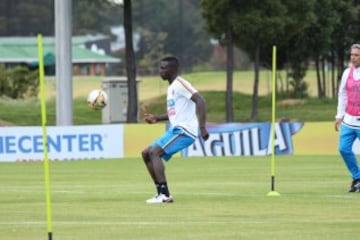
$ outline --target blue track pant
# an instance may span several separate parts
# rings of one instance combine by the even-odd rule
[[[356,139],[356,138],[360,139],[360,129],[354,129],[342,124],[341,127],[340,135],[339,140],[339,151],[344,161],[346,166],[350,173],[352,178],[355,179],[360,179],[360,172],[357,161],[356,157],[352,149],[353,144]]]

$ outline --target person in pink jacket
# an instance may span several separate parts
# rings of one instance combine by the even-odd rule
[[[335,124],[335,130],[338,131],[340,127],[339,144],[339,151],[350,174],[352,181],[349,192],[355,192],[360,190],[360,169],[355,155],[352,148],[356,139],[360,139],[360,44],[352,44],[350,51],[350,66],[343,72],[338,94],[338,103]]]

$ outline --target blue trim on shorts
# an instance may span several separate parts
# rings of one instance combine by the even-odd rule
[[[161,155],[161,158],[167,161],[172,157],[172,155],[178,152],[194,143],[195,140],[193,136],[189,136],[186,131],[182,128],[176,127],[170,127],[163,136],[162,136],[154,141],[150,146],[152,146],[156,145],[163,149],[165,153],[165,154]]]

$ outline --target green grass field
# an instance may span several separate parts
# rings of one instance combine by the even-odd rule
[[[304,157],[285,156],[276,158],[276,190],[281,193],[281,197],[270,197],[266,196],[270,189],[270,157],[198,158],[175,158],[166,165],[169,185],[176,202],[172,204],[162,205],[148,205],[143,201],[154,194],[154,188],[140,159],[132,159],[73,161],[54,162],[50,163],[52,209],[53,239],[70,240],[77,239],[88,240],[149,239],[160,240],[176,239],[207,240],[211,239],[278,240],[321,240],[358,239],[360,232],[359,204],[360,193],[347,193],[350,181],[342,161],[339,157],[330,156]],[[43,163],[33,163],[2,163],[0,167],[0,239],[9,240],[32,240],[47,239],[46,207],[45,203]]]
[[[96,240],[141,239],[152,240],[187,239],[206,240],[210,239],[279,240],[335,240],[356,239],[360,233],[358,216],[360,193],[347,194],[350,178],[339,156],[285,156],[276,158],[276,190],[280,192],[280,197],[265,196],[270,190],[270,157],[196,158],[173,159],[166,165],[169,185],[176,202],[168,205],[148,205],[143,202],[154,194],[154,188],[141,160],[133,159],[70,161],[51,162],[50,166],[53,236],[53,240]],[[32,240],[47,239],[44,169],[42,162],[30,163],[0,163],[0,240]],[[196,73],[184,75],[202,92],[208,104],[208,122],[224,122],[225,91],[225,73]],[[311,98],[298,102],[278,102],[277,118],[286,117],[303,121],[332,121],[336,110],[336,101],[327,99],[321,101]],[[0,125],[41,125],[40,105],[38,100],[17,101],[0,98],[0,115]],[[91,111],[86,107],[85,96],[90,90],[101,86],[99,78],[76,78],[73,83],[74,111],[73,119],[75,125],[101,123],[101,112]],[[253,75],[251,71],[234,73],[234,121],[249,121]],[[164,112],[164,96],[167,85],[157,77],[142,78],[139,90],[140,107],[147,107],[154,113]],[[269,121],[271,114],[271,97],[265,95],[270,92],[270,72],[262,71],[260,78],[259,121]],[[50,79],[47,83],[48,125],[55,125],[55,105],[54,98],[56,94],[54,81]],[[312,82],[313,77],[310,72],[310,96],[315,92]]]

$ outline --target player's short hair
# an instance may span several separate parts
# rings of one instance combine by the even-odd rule
[[[360,44],[358,43],[354,43],[353,45],[352,43],[351,49],[356,48],[356,49],[360,49]]]
[[[176,57],[172,56],[168,56],[161,59],[161,61],[164,61],[170,63],[170,65],[176,68],[177,70],[179,67],[179,61]]]

